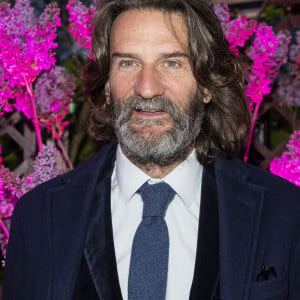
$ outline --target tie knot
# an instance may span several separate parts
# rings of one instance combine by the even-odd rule
[[[139,190],[141,196],[144,203],[143,212],[143,218],[148,217],[164,217],[168,206],[172,199],[174,198],[175,192],[166,182],[162,182],[155,184],[150,184],[146,182]]]

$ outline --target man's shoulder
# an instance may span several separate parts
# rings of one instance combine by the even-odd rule
[[[217,163],[217,167],[222,178],[226,176],[226,181],[229,177],[234,182],[247,183],[247,186],[252,186],[253,189],[258,188],[265,191],[266,195],[265,200],[268,204],[272,205],[275,210],[276,206],[280,210],[284,211],[292,209],[295,209],[295,213],[300,214],[300,187],[299,187],[284,179],[267,171],[238,159],[229,160],[222,157]]]
[[[290,189],[299,192],[300,188],[285,179],[271,173],[271,172],[262,169],[249,163],[247,163],[239,159],[231,159],[221,158],[217,161],[220,166],[222,166],[218,169],[229,174],[233,173],[234,175],[243,177],[247,180],[260,184],[264,186],[272,186],[277,185],[281,187]]]
[[[109,165],[111,168],[111,162],[114,158],[116,147],[116,142],[112,142],[102,147],[95,155],[90,158],[73,169],[65,173],[54,178],[39,185],[31,190],[20,198],[15,206],[15,210],[23,210],[27,207],[38,207],[44,204],[48,192],[58,190],[67,184],[68,185],[73,186],[82,182],[82,179],[94,178],[105,171],[105,168]]]
[[[260,184],[270,187],[278,186],[278,187],[286,189],[297,192],[299,193],[300,191],[300,187],[299,187],[285,179],[274,174],[266,170],[260,168],[249,163],[246,163],[240,160],[235,160],[235,163],[245,170],[248,173],[252,180]]]

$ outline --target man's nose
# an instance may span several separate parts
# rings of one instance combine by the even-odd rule
[[[146,99],[150,99],[156,96],[161,96],[165,93],[165,89],[161,76],[159,76],[159,71],[157,70],[152,66],[144,66],[142,70],[138,73],[137,79],[134,86],[134,90],[135,94],[141,96]]]

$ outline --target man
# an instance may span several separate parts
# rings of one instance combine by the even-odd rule
[[[111,140],[96,156],[72,171],[38,187],[19,200],[14,213],[8,250],[3,299],[57,300],[86,299],[172,299],[220,299],[225,300],[300,299],[300,193],[298,188],[270,174],[231,158],[242,150],[249,126],[249,117],[243,89],[240,69],[235,57],[231,53],[216,17],[208,6],[200,0],[111,0],[97,11],[93,39],[93,60],[87,68],[85,74],[85,85],[95,104],[88,126],[89,134],[101,143]]]

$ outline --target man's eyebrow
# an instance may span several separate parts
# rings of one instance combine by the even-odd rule
[[[163,58],[170,58],[181,57],[188,58],[189,60],[189,55],[187,53],[179,51],[173,51],[175,52],[168,53],[164,53],[160,55]]]
[[[138,56],[131,53],[123,53],[119,52],[115,52],[112,54],[112,58],[116,57],[119,58],[138,58]]]
[[[176,51],[168,53],[163,53],[158,56],[163,59],[169,58],[182,57],[189,59],[189,55],[187,53],[179,51]],[[115,52],[113,53],[112,54],[112,58],[116,57],[117,58],[130,58],[139,59],[139,56],[132,53],[125,53],[119,52]]]

